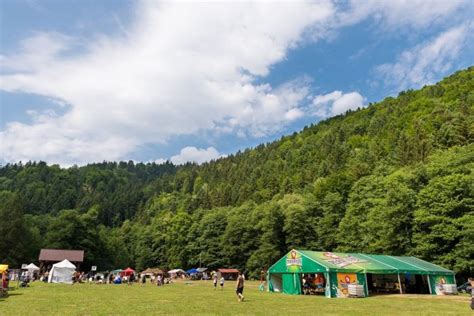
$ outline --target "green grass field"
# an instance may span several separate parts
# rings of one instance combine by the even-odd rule
[[[334,315],[474,315],[469,306],[470,297],[464,296],[443,297],[424,295],[415,296],[411,295],[376,296],[362,299],[330,299],[318,296],[293,296],[276,293],[259,292],[257,282],[246,282],[244,303],[238,302],[234,290],[234,282],[227,282],[224,290],[213,290],[211,281],[196,281],[194,282],[180,282],[159,287],[148,284],[144,287],[137,284],[132,286],[124,285],[99,285],[85,284],[67,285],[35,283],[28,288],[16,289],[10,292],[10,297],[0,299],[0,315],[142,315],[159,314],[176,315]]]

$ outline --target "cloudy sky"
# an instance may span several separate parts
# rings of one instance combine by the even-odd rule
[[[205,1],[57,0],[2,0],[0,4],[0,164],[19,161],[40,160],[65,166],[110,160],[161,161],[168,159],[176,163],[190,161],[203,162],[272,140],[301,129],[306,125],[375,102],[409,88],[418,88],[437,81],[446,75],[474,64],[474,4],[473,0],[325,1]]]

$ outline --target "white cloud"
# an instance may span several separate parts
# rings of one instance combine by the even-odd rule
[[[290,81],[277,87],[265,83],[264,78],[275,64],[285,59],[289,50],[308,40],[316,40],[330,36],[341,27],[372,17],[386,29],[396,29],[400,27],[428,27],[439,21],[443,22],[473,2],[467,1],[416,0],[384,1],[374,0],[352,1],[347,5],[329,0],[311,2],[216,2],[140,1],[131,27],[113,36],[102,35],[87,40],[53,32],[38,33],[22,42],[18,51],[0,56],[0,89],[11,92],[30,93],[44,96],[61,104],[66,111],[60,116],[51,112],[31,113],[34,119],[30,125],[11,121],[0,133],[0,160],[11,161],[34,159],[63,164],[84,163],[94,161],[124,159],[143,144],[166,143],[172,137],[206,131],[256,137],[271,135],[289,123],[303,116],[305,109],[302,104],[308,95],[309,83],[305,80]],[[363,104],[363,98],[356,92],[344,94],[340,91],[340,97],[329,101],[325,116],[335,115]],[[441,62],[440,68],[446,67],[446,63]]]
[[[409,87],[418,87],[422,85],[433,83],[442,75],[451,70],[455,61],[472,36],[473,27],[469,25],[463,25],[449,29],[433,39],[420,44],[408,50],[406,50],[398,57],[396,62],[383,64],[377,67],[376,71],[384,80],[386,84],[395,86],[399,90],[403,90]]]
[[[171,162],[176,165],[183,164],[189,162],[194,162],[199,164],[223,157],[225,157],[217,151],[214,147],[209,147],[206,149],[199,149],[195,147],[186,147],[182,148],[179,154],[171,157]],[[162,159],[158,161],[164,162],[164,160]]]
[[[313,114],[319,117],[324,118],[337,115],[342,114],[349,110],[354,110],[358,108],[364,107],[365,98],[357,92],[353,92],[345,93],[337,90],[327,94],[315,96],[313,100],[313,108],[314,106]]]
[[[452,18],[453,14],[461,12],[465,10],[472,12],[472,1],[470,0],[406,0],[389,1],[373,0],[351,0],[349,3],[349,9],[340,13],[338,17],[339,23],[343,25],[351,25],[361,21],[369,17],[373,18],[383,29],[392,30],[396,30],[399,34],[402,29],[410,30],[428,27],[436,23],[446,23]]]
[[[153,162],[157,164],[163,164],[167,162],[168,161],[170,160],[167,159],[160,158],[153,161],[149,161],[152,162]]]
[[[66,113],[60,116],[49,116],[31,124],[11,123],[0,133],[0,151],[5,161],[40,159],[49,162],[67,164],[120,159],[145,143],[166,143],[172,136],[187,135],[206,130],[256,136],[268,135],[302,115],[299,102],[304,99],[308,87],[291,82],[276,88],[264,83],[256,83],[256,79],[268,74],[271,66],[284,59],[288,50],[297,46],[307,32],[314,33],[334,15],[334,8],[330,1],[261,3],[221,3],[163,2],[145,1],[140,3],[133,27],[125,33],[112,37],[102,36],[89,42],[54,33],[39,33],[23,42],[23,48],[13,54],[1,56],[0,66],[4,71],[0,78],[0,88],[6,91],[31,93],[45,96],[69,104]]]

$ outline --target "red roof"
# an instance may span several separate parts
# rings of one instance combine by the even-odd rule
[[[218,269],[218,272],[225,273],[239,273],[239,270],[235,269]]]
[[[83,262],[84,258],[84,251],[82,250],[74,250],[54,249],[41,249],[39,257],[39,261],[61,261],[65,259],[69,260],[71,262]]]

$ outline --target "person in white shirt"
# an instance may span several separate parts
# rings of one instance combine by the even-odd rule
[[[225,280],[223,276],[222,276],[220,280],[220,285],[222,291],[224,287],[224,282]]]

